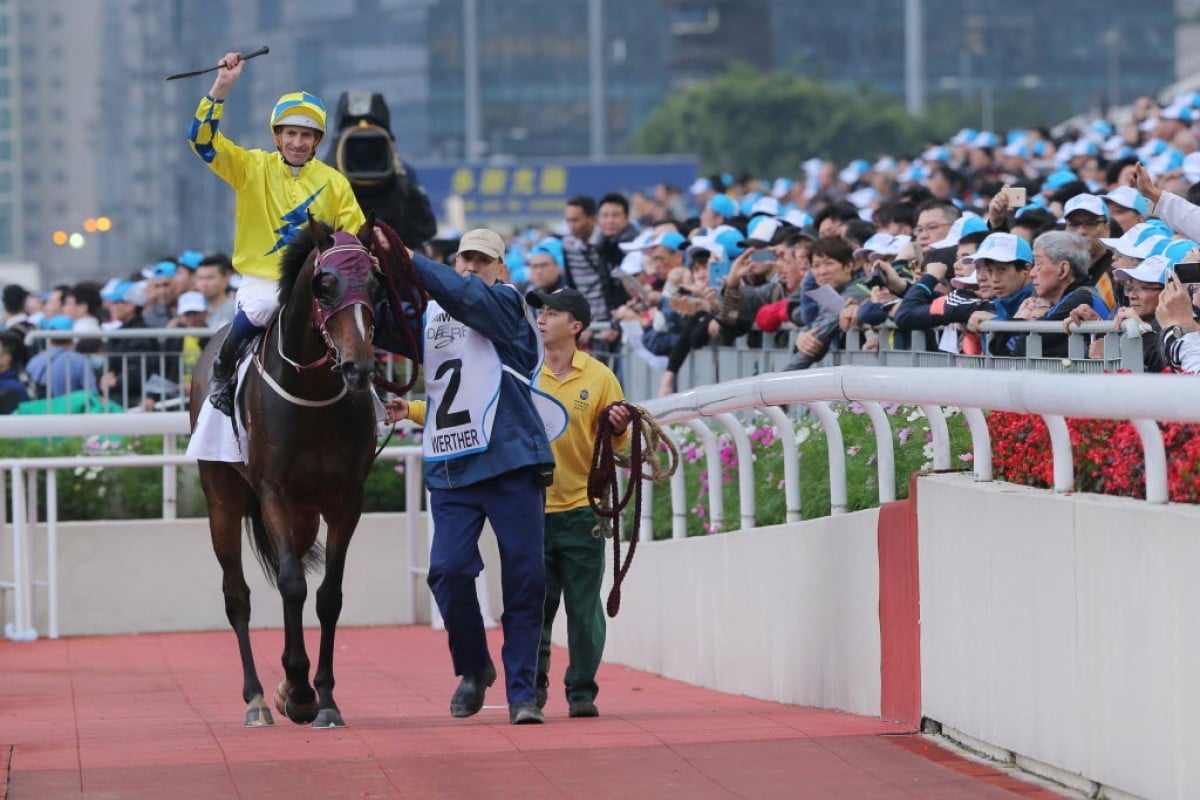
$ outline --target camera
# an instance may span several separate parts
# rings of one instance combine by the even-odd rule
[[[390,178],[395,172],[395,149],[391,138],[385,130],[377,127],[361,126],[344,131],[338,147],[337,160],[341,172],[352,182],[379,180]]]
[[[867,279],[863,281],[863,285],[869,288],[880,287],[886,287],[888,284],[888,278],[882,267],[876,266],[871,274]]]

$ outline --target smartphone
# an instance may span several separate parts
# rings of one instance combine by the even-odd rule
[[[775,252],[770,250],[756,250],[751,253],[750,260],[752,263],[773,262],[777,260],[777,256]]]
[[[1186,284],[1200,284],[1200,263],[1196,262],[1185,262],[1176,264],[1174,271],[1181,283]]]
[[[727,259],[720,261],[709,261],[709,285],[719,289],[722,285],[730,270],[732,264]]]
[[[1009,209],[1015,210],[1026,206],[1026,189],[1023,187],[1005,187],[1000,191],[1007,196],[1009,201]]]

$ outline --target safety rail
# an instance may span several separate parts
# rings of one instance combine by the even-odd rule
[[[1168,501],[1165,449],[1156,421],[1200,422],[1200,382],[1185,376],[1151,375],[1078,375],[1068,379],[1044,373],[849,366],[770,374],[702,387],[644,403],[660,424],[685,423],[702,439],[711,486],[719,486],[720,464],[710,433],[696,426],[696,421],[710,417],[737,438],[741,428],[729,414],[753,409],[765,414],[777,406],[802,404],[810,409],[829,438],[828,455],[832,514],[846,510],[846,464],[837,419],[828,404],[831,400],[860,403],[872,421],[876,436],[879,502],[895,499],[893,434],[883,403],[918,404],[931,424],[934,471],[951,469],[950,443],[944,408],[962,408],[972,439],[974,471],[977,481],[993,480],[992,446],[983,410],[1036,414],[1046,422],[1050,437],[1054,492],[1072,491],[1075,473],[1067,417],[1132,420],[1142,440],[1145,459],[1146,502],[1162,504]],[[753,459],[739,457],[739,491],[744,527],[751,521],[755,501]],[[793,504],[792,483],[799,483],[798,453],[794,447],[785,447],[784,458],[789,517],[798,516],[798,503]],[[672,486],[673,537],[687,536],[681,483]],[[724,523],[721,492],[709,492],[709,515],[718,526]],[[787,433],[778,416],[772,416],[782,435]],[[650,535],[645,512],[641,531]]]
[[[188,431],[187,414],[175,413],[154,415],[100,416],[61,415],[37,419],[34,432],[22,429],[22,437],[87,435],[164,434],[164,453],[146,454],[33,457],[0,459],[0,488],[4,485],[6,476],[11,475],[12,532],[11,536],[12,580],[0,582],[0,590],[13,593],[13,620],[5,624],[5,636],[18,642],[37,639],[35,588],[44,587],[47,595],[47,633],[52,640],[59,637],[58,530],[58,470],[82,467],[118,468],[163,467],[163,520],[175,520],[175,472],[178,467],[197,463],[195,458],[176,452],[176,435]],[[386,446],[378,453],[380,458],[404,460],[406,475],[421,475],[421,448],[417,445]],[[38,473],[46,474],[44,579],[37,578],[38,480]],[[422,508],[422,480],[406,480],[405,509]],[[416,515],[405,514],[409,565],[416,563]],[[0,420],[0,438],[12,438],[17,426],[4,424],[19,420]],[[4,492],[0,490],[0,531],[5,527],[8,516]],[[415,580],[410,581],[410,607],[415,607],[418,589]]]
[[[1042,336],[1063,333],[1061,323],[1040,321],[991,321],[981,324],[982,333],[1029,333],[1025,356],[966,355],[929,348],[924,331],[910,331],[910,348],[896,348],[892,334],[899,331],[890,320],[880,327],[881,334],[875,349],[865,349],[867,332],[856,329],[848,332],[844,349],[830,351],[818,366],[950,367],[998,370],[1020,370],[1066,373],[1143,372],[1142,332],[1136,323],[1127,319],[1118,332],[1110,321],[1091,321],[1075,325],[1068,337],[1068,357],[1042,357]],[[783,370],[794,353],[794,330],[785,326],[786,345],[773,344],[774,334],[762,334],[762,346],[751,346],[744,335],[730,345],[712,344],[689,354],[676,377],[676,385],[683,390]],[[616,367],[628,397],[640,400],[657,396],[662,371],[625,346]],[[1093,337],[1104,337],[1103,358],[1090,359],[1087,352]],[[935,328],[930,332],[936,343],[944,328]]]
[[[702,387],[644,403],[661,424],[687,423],[704,442],[711,485],[720,486],[720,459],[711,432],[702,421],[710,418],[730,433],[738,447],[746,448],[745,433],[733,412],[755,409],[770,417],[787,443],[790,420],[777,406],[804,405],[813,413],[828,436],[831,507],[835,515],[846,510],[846,464],[837,417],[829,402],[858,401],[872,420],[878,445],[879,498],[882,503],[895,498],[893,436],[883,402],[920,405],[931,424],[934,470],[949,470],[951,458],[944,408],[961,408],[969,428],[974,451],[973,468],[978,481],[992,481],[991,444],[984,409],[1041,415],[1049,428],[1055,492],[1072,490],[1074,466],[1066,417],[1132,420],[1142,439],[1145,453],[1146,502],[1162,504],[1168,501],[1165,449],[1155,421],[1200,422],[1200,382],[1185,376],[1145,375],[1078,375],[1067,377],[1047,373],[878,367],[834,367],[787,373],[773,373]],[[0,477],[12,473],[13,536],[12,545],[14,581],[0,584],[0,590],[14,592],[16,615],[8,633],[16,638],[33,635],[33,586],[46,584],[53,610],[57,588],[53,567],[57,520],[54,471],[81,466],[164,467],[164,520],[173,518],[174,469],[191,461],[177,451],[176,436],[189,430],[186,413],[90,415],[0,418],[0,438],[149,434],[164,435],[163,454],[0,459]],[[36,473],[47,471],[47,542],[46,581],[34,582],[32,543],[37,526]],[[800,469],[794,444],[785,447],[784,481],[788,520],[799,520]],[[739,457],[740,527],[755,526],[753,458]],[[680,472],[671,485],[674,537],[686,536],[684,489]],[[416,446],[386,447],[381,456],[405,459],[407,475],[419,475],[420,451]],[[724,524],[721,492],[708,493],[710,518]],[[406,481],[408,508],[419,508],[420,481]],[[645,510],[640,525],[643,536],[652,536],[650,516]],[[52,636],[57,635],[56,609],[49,627]],[[0,521],[8,517],[0,497]]]
[[[166,347],[165,341],[196,338],[201,345],[222,329],[176,327],[172,328],[152,328],[70,331],[31,330],[25,336],[25,344],[35,350],[52,340],[121,340],[154,341],[162,345],[162,349],[150,349],[131,352],[111,352],[101,351],[81,353],[89,358],[98,380],[105,372],[113,372],[118,379],[117,390],[111,391],[101,385],[95,397],[101,401],[118,405],[125,410],[172,412],[187,408],[190,380],[198,350],[184,352],[181,344]],[[409,362],[401,357],[386,356],[382,361],[383,373],[389,380],[398,381],[397,374],[402,372],[406,379]],[[85,387],[67,386],[68,393]],[[139,391],[130,392],[131,385]]]

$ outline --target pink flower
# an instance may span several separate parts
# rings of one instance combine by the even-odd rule
[[[968,463],[973,462],[974,458],[972,453],[959,454],[958,459],[963,462]]]
[[[859,445],[854,445],[846,449],[846,454],[853,457],[853,456],[857,455],[861,448]]]
[[[901,444],[906,443],[912,434],[912,429],[909,427],[903,427],[898,433],[898,437]]]

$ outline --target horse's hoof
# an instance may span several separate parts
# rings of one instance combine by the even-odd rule
[[[285,707],[288,693],[290,692],[291,684],[289,680],[285,679],[278,685],[273,698],[276,710],[281,714],[288,716]]]
[[[338,709],[334,708],[324,708],[319,711],[316,718],[312,723],[312,727],[320,729],[331,728],[344,728],[346,725]]]
[[[259,695],[252,699],[248,705],[245,714],[245,727],[249,728],[273,726],[274,722],[271,712],[261,696]]]
[[[306,724],[314,721],[318,715],[319,708],[315,698],[313,701],[304,704],[298,703],[289,698],[285,704],[285,712],[288,718],[293,722],[297,724]]]

